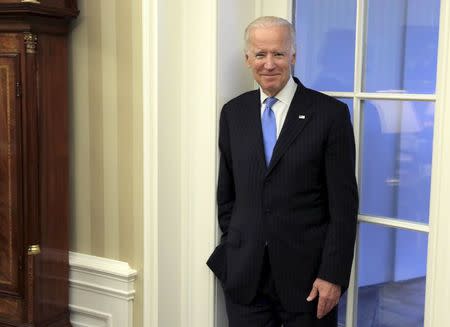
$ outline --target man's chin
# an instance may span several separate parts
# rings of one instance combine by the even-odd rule
[[[262,85],[261,86],[262,90],[268,95],[273,96],[277,94],[280,90],[279,85],[268,84],[264,84]]]

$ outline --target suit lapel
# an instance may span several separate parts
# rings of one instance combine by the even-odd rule
[[[247,98],[248,102],[246,103],[244,108],[248,108],[251,110],[245,110],[248,114],[248,124],[246,124],[250,130],[254,138],[255,148],[250,151],[256,151],[257,160],[262,170],[262,171],[266,171],[267,167],[265,161],[263,139],[261,121],[261,112],[260,95],[260,91],[256,90],[251,96]]]
[[[312,118],[314,112],[312,106],[312,99],[308,90],[297,80],[298,86],[295,94],[288,111],[287,116],[276,144],[273,153],[269,167],[268,167],[266,175],[269,175],[286,151],[290,145],[300,133]],[[262,148],[263,154],[264,152],[264,148]]]

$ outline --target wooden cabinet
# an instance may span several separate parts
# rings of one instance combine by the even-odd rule
[[[44,0],[38,1],[0,0],[0,327],[22,326],[49,327],[70,326],[68,304],[68,220],[69,216],[68,169],[69,146],[68,141],[69,115],[68,108],[67,40],[70,29],[70,21],[78,15],[76,0]]]

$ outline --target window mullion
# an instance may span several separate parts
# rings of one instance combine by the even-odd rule
[[[362,92],[358,93],[350,92],[341,92],[325,91],[321,91],[324,93],[332,97],[341,98],[356,98],[360,100],[374,99],[375,100],[390,100],[413,101],[419,101],[436,102],[436,94],[417,94],[395,93],[382,93]]]
[[[362,93],[363,82],[364,58],[365,51],[364,47],[366,35],[365,36],[366,0],[357,0],[357,2],[355,44],[355,55],[354,94],[353,102],[354,130],[357,154],[356,157],[356,170],[359,184],[360,178],[360,151],[361,149],[360,144],[362,120],[361,121],[362,113],[362,102],[360,98],[355,95]]]
[[[362,92],[363,78],[364,49],[365,39],[366,0],[358,0],[357,3],[356,17],[355,50],[354,88],[354,95],[358,94]],[[358,251],[359,247],[358,236],[355,247],[355,253],[347,300],[346,323],[346,327],[356,327],[357,323],[358,289]],[[361,100],[355,96],[353,98],[353,109],[354,129],[356,148],[356,171],[359,184],[360,178],[360,154],[361,122]]]
[[[362,222],[370,223],[379,225],[383,225],[389,227],[393,227],[406,230],[410,230],[420,232],[429,233],[429,224],[399,219],[394,219],[382,217],[363,215],[359,214],[359,221]]]
[[[414,101],[426,101],[435,102],[436,98],[435,94],[415,94],[409,93],[411,94],[395,93],[370,93],[362,92],[355,94],[355,96],[362,99],[368,99],[391,100]]]

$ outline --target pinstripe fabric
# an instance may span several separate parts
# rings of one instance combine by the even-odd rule
[[[345,104],[327,96],[306,88],[296,79],[298,87],[273,153],[269,168],[265,164],[260,117],[259,91],[247,92],[227,103],[222,110],[220,121],[219,146],[221,154],[217,194],[219,224],[223,233],[221,241],[207,263],[221,281],[227,295],[237,303],[248,304],[255,297],[263,260],[264,248],[267,243],[271,268],[281,303],[286,310],[294,312],[315,310],[316,303],[305,302],[316,276],[347,288],[350,273],[356,229],[358,198],[354,169],[355,165],[355,151],[354,138],[348,110]]]

